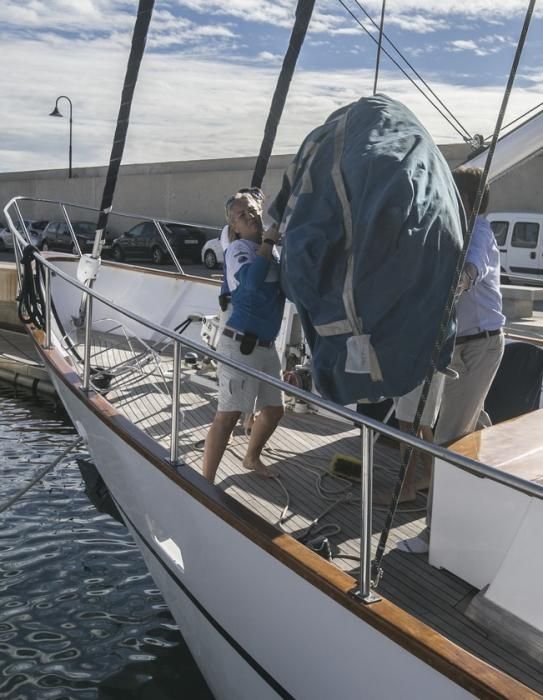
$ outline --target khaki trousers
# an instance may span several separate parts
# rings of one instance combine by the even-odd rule
[[[475,430],[482,414],[482,424],[491,424],[483,410],[484,402],[503,356],[504,344],[503,334],[471,340],[455,346],[451,366],[459,375],[458,379],[446,378],[439,416],[435,431],[435,443],[440,444],[447,444]]]

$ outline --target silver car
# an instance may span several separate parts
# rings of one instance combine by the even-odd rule
[[[47,221],[35,220],[24,220],[24,223],[30,237],[30,243],[41,250],[43,246],[43,230],[47,224]],[[0,252],[13,249],[13,237],[9,228],[3,228],[0,232]],[[23,232],[20,222],[16,222],[15,227],[19,232]]]

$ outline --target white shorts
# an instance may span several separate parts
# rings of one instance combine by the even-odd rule
[[[267,406],[283,406],[281,390],[219,362],[218,367],[219,393],[218,398],[218,411],[225,412],[231,412],[252,413]],[[281,379],[281,368],[279,356],[274,344],[271,348],[256,346],[250,355],[241,354],[239,341],[221,335],[218,345],[217,351],[229,358],[248,365],[273,377]]]
[[[445,375],[440,372],[435,372],[431,384],[421,420],[421,425],[433,427],[437,419],[442,398]],[[400,397],[394,399],[395,411],[395,415],[397,419],[405,422],[413,423],[422,391],[422,382],[410,392]]]

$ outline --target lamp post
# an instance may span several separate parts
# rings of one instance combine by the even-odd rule
[[[69,97],[62,95],[57,97],[54,109],[49,116],[59,117],[63,117],[62,113],[58,110],[58,106],[59,100],[64,99],[69,103],[69,166],[68,177],[72,179],[72,103]]]

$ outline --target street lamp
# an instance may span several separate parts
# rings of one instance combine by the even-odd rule
[[[58,104],[59,100],[64,99],[69,103],[69,170],[68,177],[72,179],[72,103],[69,97],[62,95],[57,97],[54,109],[49,116],[59,117],[63,117],[62,113],[58,109]]]

